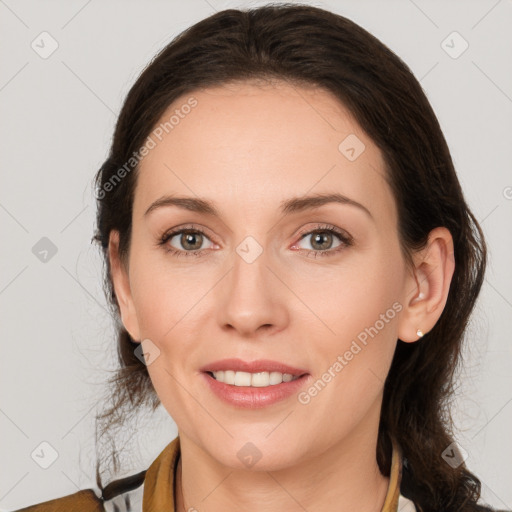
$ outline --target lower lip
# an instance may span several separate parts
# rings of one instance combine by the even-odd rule
[[[265,387],[258,387],[238,386],[226,384],[218,381],[207,373],[202,374],[210,388],[215,394],[223,400],[237,407],[250,409],[261,408],[278,402],[286,399],[298,392],[308,379],[309,374],[304,375],[295,380]]]

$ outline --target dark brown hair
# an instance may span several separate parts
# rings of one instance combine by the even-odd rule
[[[126,261],[129,252],[133,201],[137,175],[136,161],[126,165],[143,144],[165,111],[174,100],[195,90],[241,80],[278,79],[298,87],[318,87],[331,92],[348,108],[360,125],[381,150],[386,165],[385,174],[394,194],[398,210],[400,243],[406,261],[410,266],[413,251],[425,247],[429,232],[437,226],[445,226],[453,234],[455,270],[444,310],[434,328],[417,343],[405,343],[399,340],[385,385],[376,455],[382,474],[389,475],[392,439],[396,439],[403,452],[405,463],[404,481],[414,490],[414,498],[424,511],[477,510],[476,503],[480,496],[480,481],[462,464],[453,469],[440,456],[453,440],[450,406],[466,327],[482,284],[486,262],[486,247],[482,231],[464,198],[446,142],[437,119],[420,85],[406,64],[375,37],[347,18],[313,6],[294,4],[269,4],[263,7],[246,10],[229,9],[217,13],[188,28],[161,50],[142,73],[129,92],[119,115],[109,155],[96,176],[98,209],[95,239],[101,244],[105,265],[105,287],[117,323],[120,370],[109,382],[111,406],[97,417],[97,439],[111,432],[144,406],[155,410],[160,402],[153,388],[145,365],[133,354],[137,346],[120,322],[118,306],[112,285],[107,251],[110,230],[120,231],[120,257]],[[114,441],[110,455],[118,471],[117,454]],[[113,180],[121,168],[128,169],[119,180]],[[98,486],[102,488],[98,461],[96,469]]]

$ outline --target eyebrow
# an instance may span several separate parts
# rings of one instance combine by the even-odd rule
[[[347,204],[358,208],[366,213],[369,217],[373,219],[371,212],[365,206],[350,198],[338,193],[325,193],[302,197],[294,197],[281,202],[280,204],[281,214],[288,215],[310,209],[319,208],[329,203]],[[212,216],[220,217],[220,213],[214,202],[199,198],[180,196],[171,196],[167,195],[158,199],[149,206],[144,215],[145,217],[151,212],[159,208],[165,207],[174,206],[187,210]]]

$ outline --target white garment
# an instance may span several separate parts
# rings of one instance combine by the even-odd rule
[[[417,512],[417,510],[413,502],[407,498],[406,498],[400,494],[399,496],[397,512]]]

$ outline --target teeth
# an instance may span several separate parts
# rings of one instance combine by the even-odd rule
[[[277,372],[265,372],[251,373],[239,371],[226,370],[224,371],[220,371],[212,372],[214,377],[217,381],[236,386],[255,387],[265,387],[271,385],[275,385],[295,380],[300,376],[293,376],[292,374]]]

